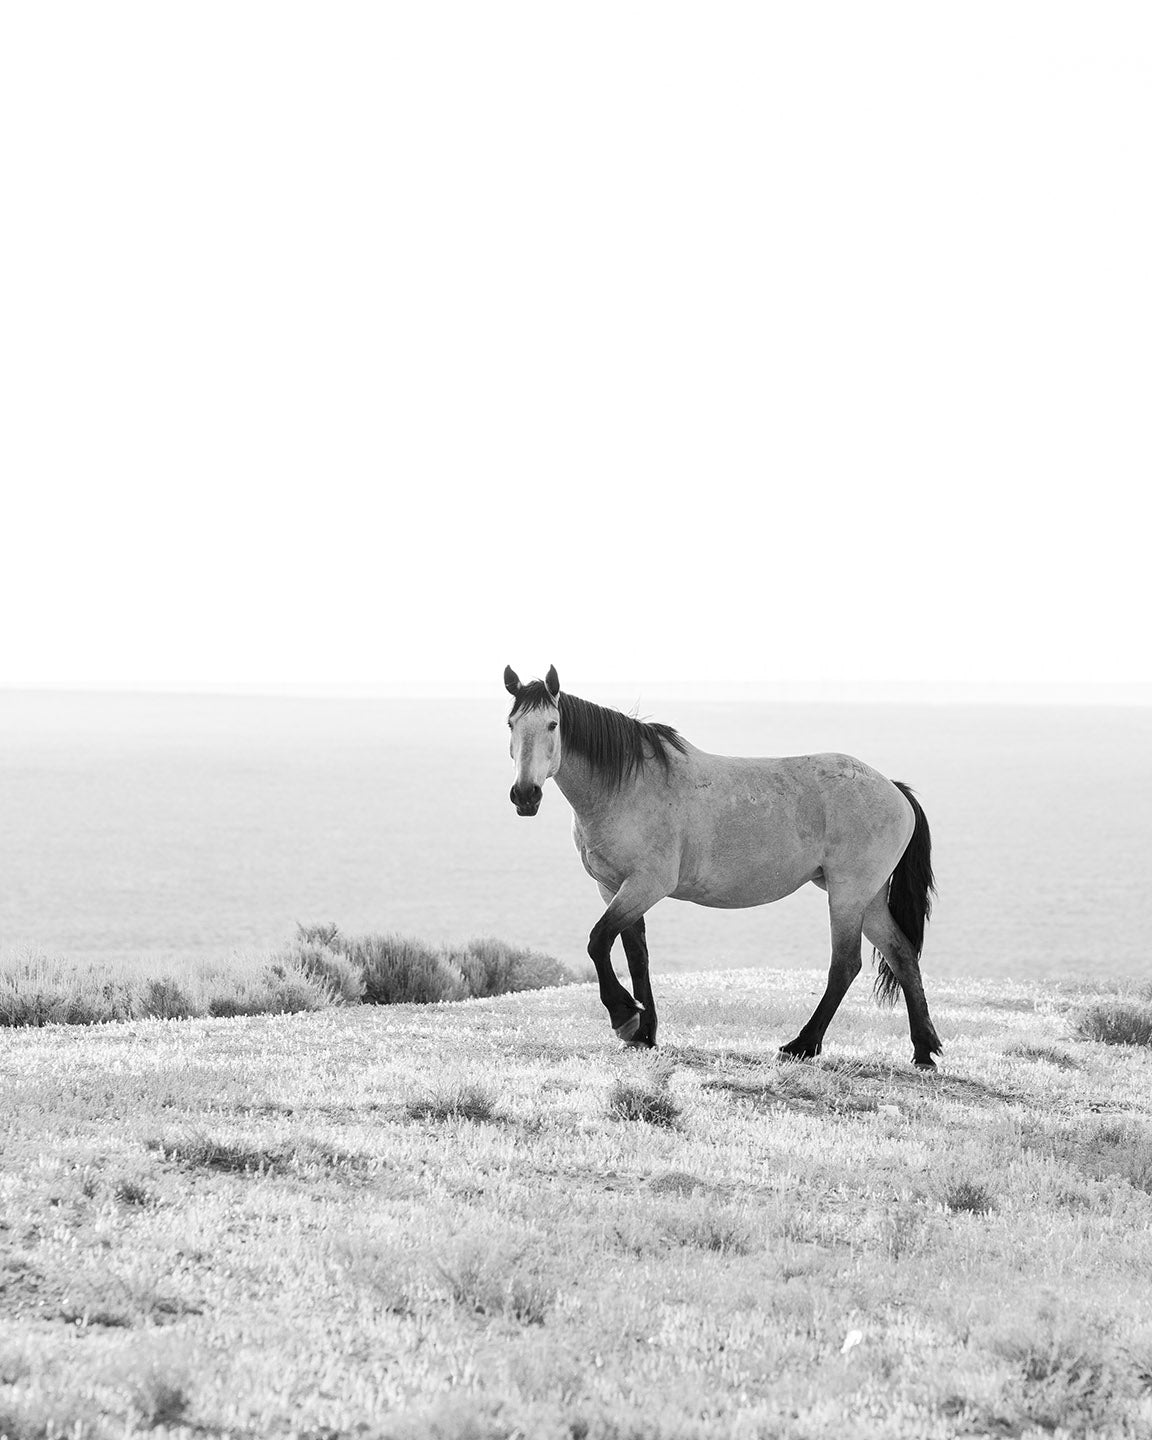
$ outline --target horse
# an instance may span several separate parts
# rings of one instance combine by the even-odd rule
[[[658,1018],[650,980],[644,914],[665,896],[715,908],[743,908],[773,903],[811,882],[828,893],[832,954],[826,989],[806,1025],[778,1053],[788,1060],[819,1056],[828,1025],[861,967],[862,937],[872,944],[878,963],[876,995],[884,1003],[905,995],[916,1067],[930,1071],[943,1048],[929,1015],[919,965],[934,886],[929,823],[913,791],[846,754],[833,753],[774,758],[745,758],[709,754],[693,746],[669,725],[643,721],[561,691],[556,668],[525,685],[508,665],[503,684],[514,700],[508,718],[515,779],[508,796],[520,817],[538,814],[546,780],[553,779],[573,810],[573,839],[585,869],[598,886],[606,909],[591,931],[587,948],[614,1032],[626,1044],[655,1047]],[[632,984],[631,995],[612,969],[611,948],[621,938]]]

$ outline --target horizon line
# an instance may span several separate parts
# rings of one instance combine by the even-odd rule
[[[1152,681],[867,681],[853,680],[698,681],[666,680],[590,680],[573,691],[591,698],[597,695],[726,702],[881,704],[1007,704],[1152,706]],[[58,682],[30,684],[0,682],[0,695],[168,698],[399,699],[503,699],[503,687],[498,683],[426,680],[406,682],[304,682],[300,681],[212,682]]]

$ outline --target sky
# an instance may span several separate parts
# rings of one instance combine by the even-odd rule
[[[1148,520],[1139,507],[1152,475],[1152,86],[1152,13],[1145,4],[539,4],[112,4],[13,4],[0,10],[0,517],[0,684],[176,688],[290,685],[434,688],[496,686],[507,661],[528,677],[553,664],[574,681],[930,686],[1150,682]]]

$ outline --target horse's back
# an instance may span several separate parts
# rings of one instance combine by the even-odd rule
[[[873,804],[899,816],[911,810],[892,780],[854,756],[838,752],[779,757],[741,757],[714,755],[692,749],[681,760],[682,784],[689,793],[731,805],[743,802],[753,805],[776,801],[792,802],[799,812],[810,812],[817,800],[827,817]]]
[[[887,865],[887,876],[909,841],[913,826],[911,807],[889,778],[852,756],[837,752],[774,758],[724,757],[691,750],[683,757],[678,778],[682,862],[680,883],[674,895],[703,904],[738,907],[773,902],[819,876],[835,884],[843,876],[870,876]]]

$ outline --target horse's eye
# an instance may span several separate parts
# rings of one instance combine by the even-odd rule
[[[550,731],[555,731],[557,728],[557,722],[553,721],[548,723],[547,729]]]

